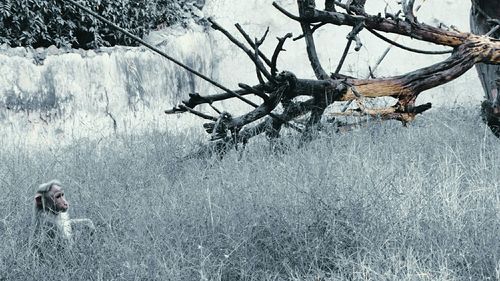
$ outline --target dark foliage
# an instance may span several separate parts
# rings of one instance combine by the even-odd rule
[[[125,45],[136,45],[132,40],[111,29],[96,19],[76,9],[60,0],[1,0],[0,5],[0,44],[6,43],[12,47],[21,46],[30,46],[34,48],[51,46],[90,49],[102,46]],[[79,0],[80,3],[140,37],[145,36],[150,30],[160,27],[164,27],[178,22],[186,16],[194,6],[186,4],[184,0]]]

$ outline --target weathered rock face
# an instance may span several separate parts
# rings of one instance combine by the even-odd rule
[[[488,125],[496,136],[500,138],[500,97],[499,93],[500,87],[500,66],[481,64],[476,65],[476,66],[485,94],[486,99],[482,104],[483,119]],[[487,0],[478,0],[473,2],[471,10],[471,16],[470,23],[472,32],[478,34],[485,34],[495,27],[497,23],[488,22],[488,20],[500,18],[500,2]],[[498,38],[500,37],[500,31],[496,31],[491,36]]]
[[[178,120],[176,116],[168,117],[162,112],[181,101],[189,92],[208,92],[209,85],[188,72],[158,55],[142,47],[123,47],[103,48],[98,51],[73,50],[67,51],[55,48],[31,50],[24,48],[9,48],[3,45],[0,49],[0,133],[0,139],[9,138],[9,133],[30,136],[51,136],[58,135],[62,138],[106,135],[131,130],[138,132],[158,128],[175,130],[176,125],[192,122],[191,118]],[[190,29],[180,28],[173,30],[157,32],[156,36],[162,39],[154,43],[169,54],[198,71],[211,76],[217,76],[216,69],[217,60],[213,57],[210,37],[201,26],[197,31],[195,26]]]

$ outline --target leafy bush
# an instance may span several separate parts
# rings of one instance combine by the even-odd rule
[[[60,47],[68,47],[89,49],[102,46],[125,45],[135,45],[134,41],[110,28],[93,17],[65,3],[61,0],[1,0],[0,5],[0,44],[6,43],[13,47],[17,46],[46,47],[53,45]],[[80,3],[136,35],[141,37],[159,25],[166,26],[176,23],[181,19],[182,13],[186,8],[185,0],[79,0]]]

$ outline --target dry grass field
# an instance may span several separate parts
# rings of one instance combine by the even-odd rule
[[[142,135],[120,135],[98,141],[76,140],[69,146],[47,149],[30,149],[21,143],[0,152],[0,177],[3,190],[0,199],[0,280],[364,280],[500,280],[500,141],[493,136],[480,120],[477,109],[443,109],[423,115],[406,129],[396,122],[372,123],[367,127],[343,133],[325,129],[319,138],[299,148],[295,137],[285,133],[281,145],[272,147],[265,139],[256,139],[243,151],[232,151],[221,160],[216,157],[201,159],[182,159],[186,153],[195,149],[197,136],[165,133],[155,131]],[[74,247],[71,254],[49,264],[35,263],[28,247],[34,192],[38,184],[57,177],[66,187],[66,195],[71,204],[70,215],[75,218],[86,217],[93,220],[97,230],[91,240]]]

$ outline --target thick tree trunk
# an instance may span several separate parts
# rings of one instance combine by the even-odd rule
[[[476,66],[484,91],[486,100],[483,102],[482,107],[483,118],[496,136],[500,138],[500,97],[499,93],[500,87],[500,66],[496,65],[478,64]],[[487,22],[488,20],[500,18],[500,2],[487,0],[474,0],[471,10],[471,20],[470,18],[471,31],[476,34],[486,34],[495,27],[498,23]],[[498,30],[489,35],[492,37],[499,38],[500,34]]]

